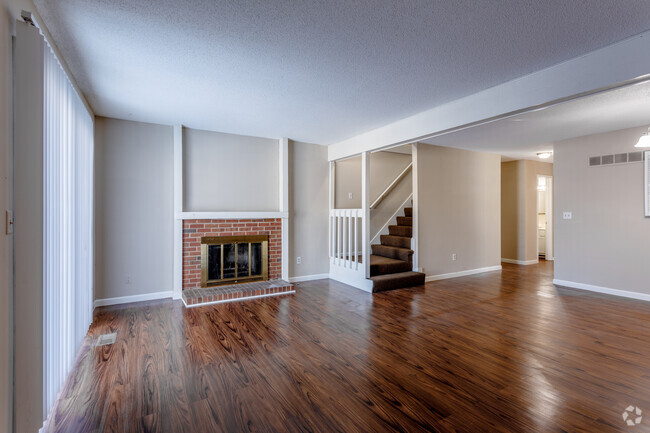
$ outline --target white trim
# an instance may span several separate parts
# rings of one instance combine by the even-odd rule
[[[646,301],[650,301],[650,294],[628,291],[617,289],[609,288],[587,284],[555,279],[553,279],[553,284],[559,286],[605,294],[610,295],[634,299]]]
[[[382,234],[388,234],[388,226],[392,223],[396,221],[396,218],[401,211],[405,208],[409,201],[413,198],[412,192],[407,199],[402,203],[388,220],[371,240],[370,242],[371,246]]]
[[[370,253],[369,249],[370,221],[370,210],[369,206],[370,202],[370,152],[363,152],[361,156],[362,160],[362,171],[361,175],[362,185],[362,237],[362,265],[364,269],[363,274],[365,278],[370,278]]]
[[[413,169],[412,176],[412,201],[413,199],[412,208],[412,231],[411,248],[414,252],[412,260],[413,270],[417,272],[421,272],[419,265],[419,245],[418,241],[419,237],[419,215],[418,217],[419,209],[418,198],[419,192],[418,183],[419,179],[418,168],[418,142],[411,144]]]
[[[328,258],[331,262],[332,257],[334,256],[333,221],[332,211],[335,207],[335,191],[335,168],[336,166],[334,161],[329,161],[329,181],[328,183],[329,191],[328,201],[329,199],[328,222],[328,247],[329,253]]]
[[[326,273],[322,274],[317,274],[302,276],[290,277],[289,280],[290,283],[310,281],[324,279],[329,279],[329,273]]]
[[[645,211],[644,213],[645,217],[650,217],[650,182],[650,151],[645,150],[644,155],[644,197]]]
[[[275,219],[282,218],[288,218],[288,211],[233,211],[231,212],[176,212],[176,219],[180,220],[193,219],[266,219],[271,218]]]
[[[183,298],[183,303],[186,308],[202,307],[209,305],[225,303],[241,301],[258,298],[261,298],[274,296],[278,296],[290,294],[294,294],[295,290],[284,292],[279,293],[275,293],[260,295],[251,296],[247,296],[240,298],[223,300],[219,301],[204,302],[196,304],[187,305]]]
[[[183,211],[183,125],[176,125],[173,127],[174,147],[174,215]],[[174,233],[173,248],[174,252],[173,261],[173,285],[174,299],[181,299],[182,295],[183,263],[183,223],[182,219],[174,218]]]
[[[287,281],[289,278],[289,222],[288,217],[283,217],[281,221],[281,279]]]
[[[288,219],[289,203],[289,159],[288,138],[284,138],[278,139],[279,151],[279,210],[283,213],[281,225],[281,278],[286,281],[289,277],[289,223]]]
[[[363,277],[362,273],[352,269],[336,266],[331,266],[330,271],[329,278],[336,281],[340,282],[355,288],[371,293],[372,291],[373,281]]]
[[[106,306],[138,302],[171,298],[173,298],[174,293],[171,289],[170,291],[158,292],[145,294],[125,296],[119,297],[100,299],[96,299],[94,302],[94,307]]]
[[[495,271],[501,271],[503,266],[499,265],[498,266],[494,266],[474,269],[457,272],[442,274],[434,275],[430,275],[425,277],[425,282],[447,279],[465,276],[481,273]]]
[[[525,261],[523,260],[518,260],[505,258],[501,258],[501,262],[513,264],[522,265],[529,265],[538,264],[539,260],[537,259]]]

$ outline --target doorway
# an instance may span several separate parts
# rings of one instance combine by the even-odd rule
[[[552,176],[538,175],[537,178],[537,250],[539,259],[554,260],[553,249],[553,180]]]

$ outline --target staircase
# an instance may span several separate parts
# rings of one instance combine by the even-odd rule
[[[420,272],[413,272],[412,256],[414,252],[411,248],[412,228],[412,207],[408,207],[404,209],[404,216],[397,217],[397,225],[389,225],[389,235],[380,235],[380,244],[371,245],[372,253],[370,257],[370,278],[373,283],[372,292],[378,292],[421,285],[425,283],[425,274]]]

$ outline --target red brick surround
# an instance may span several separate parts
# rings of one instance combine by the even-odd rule
[[[281,237],[281,219],[232,219],[208,220],[204,219],[183,221],[183,290],[201,287],[201,237],[211,236],[261,235],[266,233],[269,237],[269,279],[281,279],[282,244]]]

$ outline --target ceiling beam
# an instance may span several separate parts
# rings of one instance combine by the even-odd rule
[[[335,160],[399,144],[409,143],[483,123],[542,108],[637,82],[649,79],[650,57],[644,54],[650,51],[650,31],[556,65],[448,103],[331,145],[328,150],[328,160]]]

